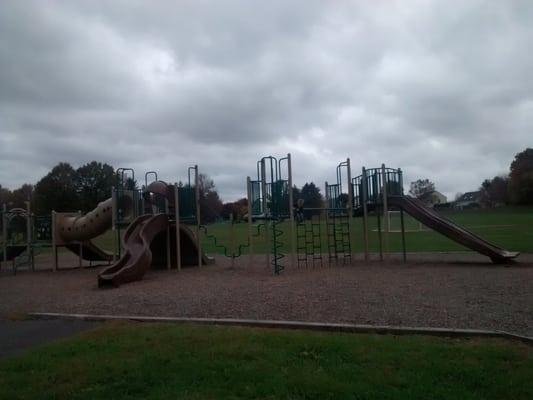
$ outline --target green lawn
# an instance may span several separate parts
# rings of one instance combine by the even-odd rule
[[[440,212],[446,217],[494,244],[512,251],[533,252],[533,207],[504,207],[495,209],[468,210]],[[459,251],[466,249],[438,233],[425,229],[420,230],[420,225],[417,221],[405,214],[407,252],[418,252]],[[231,248],[231,233],[232,229],[230,223],[217,223],[208,226],[208,233],[217,237],[217,242]],[[362,218],[354,218],[353,222],[354,238],[354,247],[356,252],[363,252]],[[247,243],[248,227],[247,223],[238,223],[233,226],[236,246]],[[379,248],[376,217],[370,216],[370,251],[377,252]],[[111,230],[93,240],[96,244],[109,251],[113,251],[113,238]],[[284,222],[279,225],[283,233],[281,239],[283,243],[282,248],[285,254],[289,253],[291,248],[288,223]],[[390,250],[399,252],[402,250],[400,233],[392,231],[389,235]],[[214,246],[213,240],[203,236],[203,247],[210,254],[220,254],[224,251]],[[265,253],[269,247],[262,237],[256,237],[254,241],[254,252]],[[322,220],[321,228],[323,248],[323,252],[327,253],[326,226]],[[391,226],[393,230],[400,230],[399,214],[394,214],[391,218]],[[245,247],[243,253],[248,253]],[[50,251],[45,248],[44,252]]]
[[[490,242],[509,250],[524,252],[533,252],[533,207],[503,207],[503,208],[441,212],[444,216],[477,234]],[[426,229],[420,230],[420,224],[405,213],[406,237],[407,251],[412,252],[459,251],[466,249],[438,233]],[[218,242],[230,247],[231,243],[231,226],[228,222],[208,225],[208,233],[216,236]],[[363,252],[362,218],[355,218],[353,222],[354,238],[354,247],[357,252]],[[370,216],[370,250],[376,253],[379,249],[379,245],[377,229],[377,220],[375,216]],[[238,223],[233,226],[236,246],[247,242],[248,228],[247,223]],[[290,253],[289,224],[285,222],[279,225],[283,232],[282,239],[284,253]],[[389,233],[390,251],[401,251],[401,233]],[[96,243],[112,251],[112,240],[111,231],[96,239]],[[219,254],[223,251],[213,245],[213,240],[204,237],[203,246],[208,253]],[[264,253],[268,248],[267,243],[261,237],[254,239],[254,252]],[[391,228],[400,230],[399,214],[394,214],[391,218]],[[321,228],[323,248],[323,252],[327,253],[325,224],[322,220]]]
[[[510,250],[525,252],[533,252],[533,207],[506,207],[497,209],[454,211],[442,212],[443,215],[462,226],[485,239],[497,245]],[[416,252],[441,251],[459,251],[466,249],[438,233],[425,229],[421,230],[418,222],[405,214],[406,235],[406,241],[407,251]],[[229,224],[213,224],[208,227],[209,231],[215,235],[220,242],[229,245],[231,228]],[[354,238],[354,247],[358,253],[363,250],[362,218],[355,218],[353,222]],[[369,221],[370,225],[370,250],[376,253],[379,249],[379,243],[377,229],[377,220],[375,216],[371,216]],[[244,223],[234,225],[236,243],[246,243],[247,239],[248,226]],[[401,233],[389,233],[390,251],[401,251]],[[283,223],[279,226],[284,232],[282,238],[284,242],[283,251],[289,253],[290,245],[288,223]],[[255,243],[256,251],[264,253],[267,247],[264,241],[256,238]],[[327,253],[325,224],[322,220],[321,228],[323,251]],[[216,253],[220,251],[215,248],[210,240],[204,240],[204,246],[208,252]],[[400,230],[399,215],[393,215],[391,222],[391,228]]]
[[[30,351],[22,356],[0,360],[0,399],[163,399],[170,398],[199,399],[338,399],[533,399],[533,349],[523,344],[492,339],[461,340],[416,336],[389,336],[342,334],[225,327],[112,323],[93,331]]]

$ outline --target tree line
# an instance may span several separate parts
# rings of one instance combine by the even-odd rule
[[[66,162],[61,162],[55,166],[42,178],[35,185],[25,184],[19,188],[12,191],[6,188],[0,187],[0,203],[5,204],[10,208],[26,208],[26,202],[30,202],[33,212],[37,214],[47,214],[53,210],[61,212],[76,211],[80,210],[86,212],[95,207],[98,203],[111,196],[111,188],[115,182],[115,175],[114,168],[108,164],[93,161],[76,169]]]
[[[30,203],[32,211],[36,214],[41,215],[49,214],[52,210],[59,212],[91,211],[100,202],[105,200],[111,196],[112,187],[118,183],[114,167],[105,163],[93,161],[76,168],[66,162],[60,162],[35,184],[24,184],[19,188],[12,191],[0,185],[0,204],[6,204],[9,209],[16,208],[26,208],[26,202]],[[199,183],[201,223],[211,223],[221,219],[228,219],[231,213],[239,221],[247,212],[247,202],[246,197],[234,202],[223,203],[220,198],[214,182],[207,174],[199,174]],[[300,189],[294,185],[293,190],[294,199],[303,199],[306,207],[322,207],[323,199],[319,189],[313,182],[304,184]],[[123,183],[126,189],[138,189],[138,183],[129,178]],[[178,186],[185,186],[181,181]]]
[[[34,185],[30,184],[24,184],[19,188],[12,191],[0,185],[0,205],[6,204],[9,209],[16,208],[25,208],[28,201],[34,214],[47,215],[53,210],[60,212],[74,212],[78,211],[87,212],[95,208],[97,204],[109,198],[113,187],[119,183],[113,166],[96,161],[92,161],[76,169],[69,163],[61,162],[54,167]],[[222,209],[222,203],[216,190],[213,180],[204,174],[199,174],[200,209],[203,223],[212,222],[218,218]],[[123,183],[125,189],[133,190],[139,188],[138,183],[129,176]],[[185,186],[180,181],[179,186]]]
[[[526,148],[524,151],[517,153],[509,168],[509,173],[484,180],[480,188],[480,200],[483,205],[491,207],[499,205],[533,205],[533,148]]]

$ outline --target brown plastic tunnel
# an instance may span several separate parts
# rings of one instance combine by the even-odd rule
[[[66,242],[77,241],[83,241],[92,239],[102,234],[111,227],[113,210],[111,197],[97,205],[95,209],[83,215],[66,216],[62,217],[57,226],[59,236]],[[125,195],[122,199],[123,203],[121,207],[129,213],[132,209],[131,199]]]

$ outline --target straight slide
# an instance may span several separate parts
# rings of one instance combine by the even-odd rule
[[[388,199],[389,205],[395,206],[401,208],[414,218],[430,228],[458,243],[490,258],[495,263],[505,263],[510,261],[518,256],[519,252],[511,252],[496,246],[488,242],[471,232],[463,228],[429,208],[417,199],[407,196],[390,196]]]

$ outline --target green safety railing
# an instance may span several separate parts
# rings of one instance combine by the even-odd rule
[[[243,250],[250,247],[250,238],[247,238],[247,241],[238,245],[236,252],[231,252],[226,245],[220,244],[216,235],[209,233],[207,226],[203,225],[198,226],[202,232],[203,231],[205,238],[206,238],[212,241],[214,247],[223,251],[224,256],[228,258],[238,258],[243,254]],[[261,232],[261,228],[265,228],[265,224],[259,224],[255,226],[256,232],[252,234],[252,237],[256,237],[260,236]]]
[[[385,168],[384,173],[382,168],[372,168],[364,170],[364,176],[363,174],[352,179],[352,186],[354,195],[352,207],[358,210],[362,205],[365,197],[367,204],[380,204],[383,200],[383,194],[384,182],[386,182],[386,190],[388,196],[401,196],[404,194],[403,189],[403,175],[401,169]],[[366,185],[366,193],[363,191]]]

